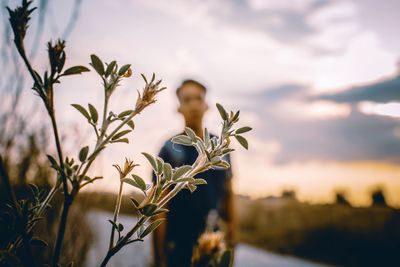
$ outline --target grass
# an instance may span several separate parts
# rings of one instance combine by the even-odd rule
[[[317,261],[343,266],[392,266],[398,259],[397,255],[400,247],[400,211],[387,207],[354,208],[350,206],[333,204],[329,205],[310,205],[293,200],[269,201],[265,199],[255,200],[239,197],[237,202],[240,221],[240,241],[258,246],[262,248],[280,253],[293,255]]]

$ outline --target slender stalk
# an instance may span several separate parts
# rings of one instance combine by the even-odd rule
[[[64,200],[62,213],[59,225],[57,237],[53,252],[53,254],[51,262],[51,266],[53,267],[57,267],[58,265],[59,259],[61,252],[65,231],[67,221],[70,207],[71,207],[73,200],[73,195],[67,195]]]
[[[63,240],[68,213],[69,207],[72,203],[73,198],[71,196],[71,203],[69,203],[69,197],[67,179],[64,170],[63,156],[61,146],[57,125],[55,117],[54,110],[48,102],[46,98],[45,94],[43,90],[43,86],[37,77],[29,61],[26,56],[25,50],[17,45],[17,48],[26,66],[34,81],[40,88],[37,88],[40,90],[39,94],[45,102],[45,105],[51,119],[51,121],[55,139],[57,152],[59,158],[59,162],[61,171],[60,176],[63,186],[64,196],[64,200],[63,215],[61,219],[57,236],[57,240],[55,246],[53,261],[53,266],[57,266],[60,252],[56,250],[61,248]]]
[[[101,267],[105,267],[111,258],[113,256],[125,245],[128,243],[130,238],[149,218],[147,217],[141,217],[134,227],[113,247],[110,249],[108,251],[100,266]]]
[[[53,129],[59,161],[61,171],[60,172],[60,176],[63,186],[64,198],[63,209],[61,218],[57,234],[56,242],[54,246],[52,261],[52,266],[57,267],[62,247],[68,215],[69,209],[72,203],[74,196],[68,192],[68,186],[67,179],[65,173],[64,167],[63,156],[58,131],[57,125],[55,117],[54,110],[49,113],[52,123]]]
[[[139,113],[135,110],[126,118],[102,141],[99,139],[100,142],[98,142],[95,149],[88,158],[90,159],[87,163],[84,169],[80,175],[79,173],[79,177],[84,177],[89,169],[91,165],[95,159],[95,157],[93,157],[103,146],[107,144],[107,143],[120,129],[136,115]]]
[[[58,129],[55,117],[54,110],[50,115],[51,120],[53,128],[54,135],[56,144],[57,153],[59,158],[59,162],[61,170],[61,171],[60,175],[63,186],[64,196],[67,196],[68,194],[68,190],[67,179],[65,174],[63,158],[63,154],[62,152],[60,140],[58,132]]]
[[[104,91],[105,95],[104,97],[104,101],[103,116],[102,125],[100,133],[100,136],[98,140],[100,140],[104,137],[108,123],[105,121],[107,121],[107,117],[108,101],[107,91],[105,89]],[[103,81],[105,85],[105,80],[103,80]]]
[[[34,81],[37,85],[40,85],[40,92],[38,92],[40,96],[43,100],[45,99],[45,95],[43,90],[43,86],[39,79],[37,78],[35,73],[29,61],[26,56],[26,54],[24,48],[21,48],[17,45],[16,44],[17,49],[23,60],[28,70]],[[46,108],[48,108],[46,103],[45,102]]]
[[[187,182],[181,182],[177,184],[176,184],[173,190],[169,191],[167,195],[158,203],[159,207],[161,208],[166,204],[175,196],[187,185]]]
[[[45,209],[50,202],[54,196],[58,189],[61,184],[61,183],[57,181],[55,186],[53,186],[42,203],[37,212],[35,217],[39,217]]]
[[[118,215],[120,211],[121,202],[122,200],[122,195],[123,183],[121,180],[120,184],[119,191],[117,199],[117,201],[114,212],[113,222],[116,223],[118,218]],[[111,249],[114,245],[114,238],[115,232],[115,228],[113,225],[111,232],[110,240],[109,245],[109,249]]]

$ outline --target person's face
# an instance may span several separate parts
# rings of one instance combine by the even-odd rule
[[[180,89],[179,93],[179,97],[180,105],[177,111],[183,115],[187,124],[194,124],[201,123],[204,115],[208,107],[205,101],[205,92],[195,84],[186,84]]]

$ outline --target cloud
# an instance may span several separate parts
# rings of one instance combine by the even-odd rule
[[[370,116],[359,111],[356,104],[338,103],[331,101],[321,101],[324,97],[318,98],[311,97],[309,88],[303,85],[290,84],[266,89],[256,94],[248,94],[248,102],[252,104],[245,107],[258,115],[263,122],[256,132],[258,138],[279,144],[279,152],[275,153],[274,162],[280,164],[292,162],[316,160],[351,162],[356,161],[373,161],[400,162],[400,143],[398,138],[395,134],[398,130],[398,121],[392,118],[379,116]]]
[[[387,102],[396,100],[400,100],[400,74],[394,77],[386,78],[363,85],[359,86],[355,86],[343,91],[338,93],[329,94],[325,94],[315,97],[319,99],[324,99],[331,100],[336,102],[345,103],[354,103],[362,101]]]
[[[385,49],[388,49],[395,53],[399,56],[400,37],[398,33],[396,25],[400,25],[400,16],[398,16],[398,10],[400,10],[400,2],[397,0],[386,0],[383,5],[382,2],[373,0],[364,0],[362,1],[354,1],[358,11],[357,18],[361,27],[366,28],[374,32],[378,35],[380,39],[384,40],[383,45]]]

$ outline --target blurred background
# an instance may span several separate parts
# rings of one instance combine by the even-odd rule
[[[164,141],[183,129],[183,121],[176,111],[177,103],[175,89],[183,79],[191,78],[199,80],[207,86],[210,109],[207,114],[205,126],[217,134],[221,123],[214,103],[219,102],[229,110],[241,110],[241,126],[251,126],[254,130],[247,135],[250,145],[249,151],[238,148],[232,156],[240,241],[266,250],[338,266],[396,266],[400,244],[400,69],[399,1],[292,0],[288,1],[248,0],[194,1],[174,0],[166,1],[124,0],[106,1],[84,0],[55,1],[37,0],[33,5],[38,7],[33,16],[26,40],[30,58],[39,71],[48,68],[46,45],[48,40],[66,39],[67,66],[88,65],[92,52],[108,63],[115,59],[121,64],[132,64],[133,76],[125,81],[115,94],[110,107],[117,112],[135,105],[137,91],[144,86],[139,73],[150,75],[154,72],[168,88],[158,97],[158,102],[137,117],[136,126],[129,145],[115,145],[104,153],[93,170],[94,175],[103,174],[104,179],[88,186],[81,198],[82,205],[112,209],[119,182],[112,164],[121,163],[127,157],[142,165],[136,171],[150,182],[151,170],[139,152],[157,154]],[[12,33],[5,6],[15,7],[19,0],[3,0],[1,4],[0,63],[0,152],[6,159],[14,184],[19,185],[34,180],[48,186],[54,179],[48,170],[45,154],[55,154],[48,116],[39,98],[30,90],[32,83],[12,43]],[[91,72],[65,78],[55,90],[56,113],[65,145],[65,153],[76,157],[81,146],[95,141],[90,128],[84,125],[82,117],[71,107],[70,103],[102,105],[103,99],[102,86],[96,74]],[[81,244],[86,251],[90,245]]]

